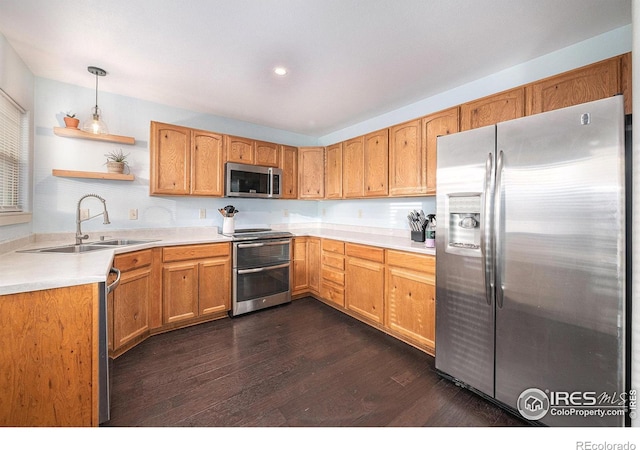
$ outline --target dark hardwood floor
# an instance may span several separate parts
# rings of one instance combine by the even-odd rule
[[[521,426],[526,424],[493,404],[437,375],[434,368],[434,358],[347,316],[312,298],[305,298],[289,304],[230,319],[224,319],[151,337],[113,362],[112,375],[111,419],[105,426],[287,427],[438,426]]]

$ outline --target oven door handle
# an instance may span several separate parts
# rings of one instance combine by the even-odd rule
[[[266,242],[252,243],[241,243],[237,244],[237,248],[250,248],[266,246],[284,245],[289,243],[289,240],[281,240],[279,241]]]
[[[272,270],[289,267],[291,263],[287,263],[278,265],[273,266],[269,266],[260,268],[249,269],[245,269],[237,270],[237,274],[239,275],[252,273],[256,273],[265,271]]]

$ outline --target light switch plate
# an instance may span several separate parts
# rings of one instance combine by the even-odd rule
[[[138,210],[136,209],[129,209],[129,220],[137,220],[138,218]]]

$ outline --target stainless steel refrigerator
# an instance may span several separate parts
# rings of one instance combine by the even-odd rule
[[[624,426],[626,353],[625,280],[625,165],[623,96],[618,96],[437,138],[436,311],[436,368],[441,374],[493,400],[532,422],[553,426]]]

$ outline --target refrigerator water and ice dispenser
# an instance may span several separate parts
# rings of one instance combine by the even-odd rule
[[[481,236],[480,229],[481,193],[472,193],[474,194],[454,195],[448,195],[448,227],[446,241],[448,243],[446,251],[452,253],[460,253],[460,251],[477,250],[478,256],[480,256],[480,240]]]

